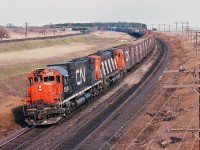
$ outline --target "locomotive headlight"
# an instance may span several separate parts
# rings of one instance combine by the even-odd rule
[[[39,92],[43,91],[42,90],[42,86],[40,84],[38,87]]]

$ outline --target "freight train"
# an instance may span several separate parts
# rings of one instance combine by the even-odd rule
[[[123,32],[128,33],[128,34],[137,38],[138,38],[144,35],[146,31],[146,30],[138,28],[113,28],[112,31]]]
[[[155,39],[154,34],[150,31],[145,31],[145,35],[143,37],[132,44],[125,44],[120,46],[114,47],[110,49],[102,50],[84,57],[71,60],[66,62],[47,65],[47,67],[40,69],[35,69],[26,76],[28,85],[27,88],[27,93],[24,107],[24,111],[25,121],[30,125],[40,125],[55,124],[64,117],[72,112],[81,106],[89,101],[94,100],[96,96],[100,95],[113,84],[122,78],[139,63],[154,49],[155,43]]]

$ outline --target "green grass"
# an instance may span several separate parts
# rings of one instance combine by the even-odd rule
[[[0,53],[7,52],[17,51],[28,50],[39,48],[41,48],[58,45],[67,45],[74,42],[81,43],[91,43],[95,45],[99,45],[94,49],[91,49],[84,53],[85,55],[96,52],[96,51],[109,48],[123,44],[130,42],[128,41],[124,42],[116,41],[116,39],[106,38],[102,38],[92,34],[88,35],[80,35],[72,37],[68,37],[55,39],[45,40],[39,40],[22,42],[14,43],[4,43],[0,44]],[[73,58],[68,58],[64,57],[60,57],[58,58],[54,58],[46,60],[42,60],[31,63],[19,64],[12,66],[1,67],[0,80],[6,79],[15,76],[19,75],[26,74],[36,68],[43,68],[48,64],[59,62],[67,61],[73,59]],[[75,58],[84,56],[83,55],[82,53],[77,53],[77,54],[74,58]]]
[[[69,37],[59,38],[55,39],[43,40],[36,40],[26,41],[11,43],[1,43],[0,46],[0,53],[7,52],[17,51],[28,50],[34,49],[47,47],[59,45],[67,45],[74,42],[79,42],[96,41],[101,40],[101,38],[96,36],[92,34],[88,34],[90,35],[81,35]]]

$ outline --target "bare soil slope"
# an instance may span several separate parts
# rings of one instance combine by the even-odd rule
[[[161,149],[174,150],[180,149],[181,150],[198,149],[199,140],[197,137],[199,131],[189,131],[185,130],[181,131],[171,131],[166,129],[185,129],[187,128],[192,129],[199,128],[199,106],[198,95],[193,88],[173,89],[166,89],[162,87],[169,84],[178,85],[186,85],[195,84],[196,80],[195,74],[191,73],[192,72],[186,73],[178,72],[181,67],[187,69],[193,69],[199,65],[200,60],[199,53],[196,57],[192,44],[187,41],[182,35],[168,35],[159,33],[156,35],[162,38],[169,43],[172,49],[172,53],[170,65],[170,70],[177,70],[176,73],[164,73],[160,79],[159,84],[155,88],[155,92],[151,94],[152,96],[151,101],[144,112],[133,121],[127,129],[126,133],[122,136],[116,145],[114,149],[127,149],[125,148],[136,150],[157,150]]]

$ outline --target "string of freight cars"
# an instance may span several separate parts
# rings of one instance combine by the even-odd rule
[[[93,99],[97,96],[101,94],[113,84],[122,78],[133,68],[145,58],[154,49],[155,43],[155,37],[153,32],[144,32],[149,35],[145,35],[142,39],[133,44],[127,44],[116,47],[106,50],[99,51],[86,57],[75,59],[71,61],[62,63],[48,65],[46,68],[38,69],[31,72],[27,75],[27,81],[29,86],[27,88],[26,104],[24,106],[24,110],[25,118],[26,122],[30,125],[38,125],[55,124],[65,116],[69,114],[87,102]]]

